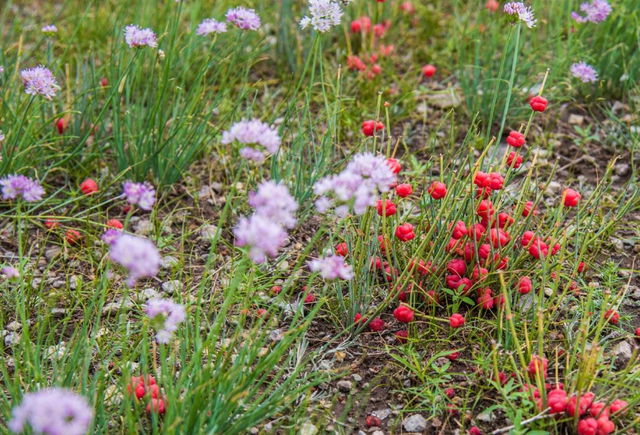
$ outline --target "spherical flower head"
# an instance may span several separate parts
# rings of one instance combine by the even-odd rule
[[[51,100],[56,95],[56,91],[60,89],[52,72],[44,66],[41,65],[34,68],[26,69],[21,71],[21,76],[25,92],[30,95],[39,95],[49,100]]]
[[[128,203],[135,205],[137,204],[142,210],[151,210],[155,202],[156,192],[154,186],[147,182],[143,183],[138,183],[130,181],[123,182],[123,195]]]
[[[34,434],[53,435],[82,435],[86,433],[93,417],[93,411],[85,398],[72,391],[60,388],[50,388],[31,393],[25,395],[20,405],[13,409],[12,418],[8,424],[9,429],[15,433],[23,432],[27,424],[30,425]]]
[[[324,258],[313,260],[309,262],[309,269],[313,272],[319,272],[324,279],[332,281],[337,279],[350,280],[353,278],[353,274],[351,266],[346,264],[344,257],[337,255],[332,255]]]
[[[243,247],[248,247],[248,253],[253,262],[257,264],[261,264],[265,262],[268,256],[272,258],[277,256],[278,252],[284,245],[286,241],[287,235],[286,231],[277,223],[266,217],[255,214],[248,218],[244,217],[240,218],[237,225],[233,229],[236,246]]]
[[[343,13],[338,2],[331,0],[310,0],[309,5],[310,13],[311,17],[305,16],[300,22],[300,26],[303,30],[310,25],[317,31],[323,33],[329,31],[331,28],[340,24]]]
[[[264,181],[258,185],[258,190],[249,194],[248,204],[256,210],[256,214],[263,216],[290,229],[294,228],[297,221],[295,217],[295,213],[298,208],[297,203],[284,184],[271,181]]]
[[[223,22],[219,22],[214,19],[204,19],[198,26],[196,30],[196,34],[200,36],[205,36],[213,33],[217,34],[218,33],[223,33],[227,32],[227,24]]]
[[[510,16],[512,23],[523,22],[527,27],[531,28],[535,27],[537,21],[534,16],[533,10],[529,7],[527,7],[521,2],[509,2],[504,5],[503,11]]]
[[[152,47],[157,47],[157,39],[155,33],[149,28],[143,29],[137,25],[131,25],[125,27],[125,41],[131,48]]]
[[[51,37],[55,35],[58,31],[57,27],[55,25],[51,24],[52,25],[47,25],[43,26],[41,30],[46,36]]]
[[[223,132],[222,144],[229,144],[235,141],[249,146],[243,147],[240,151],[241,156],[246,159],[258,163],[262,163],[268,154],[275,154],[278,150],[281,144],[281,139],[278,134],[277,129],[273,128],[257,119],[248,121],[244,120],[234,123],[229,130]]]
[[[243,7],[239,7],[235,8],[232,8],[227,11],[226,16],[227,21],[233,24],[237,27],[243,30],[256,30],[260,27],[261,23],[260,17],[256,13],[253,9],[247,9]]]
[[[138,279],[155,276],[159,270],[162,260],[156,246],[148,239],[127,234],[124,234],[117,238],[110,248],[110,258],[115,262],[126,268],[129,272],[129,276],[127,282],[128,286],[134,286]]]
[[[2,195],[3,199],[14,199],[21,195],[26,202],[31,202],[40,201],[45,193],[44,189],[37,180],[33,180],[23,175],[8,175],[0,180],[0,185],[2,189]]]
[[[590,2],[581,3],[580,10],[583,14],[583,15],[576,12],[572,12],[571,16],[576,22],[581,23],[591,22],[596,24],[604,21],[613,10],[607,0],[593,0]]]
[[[167,345],[172,334],[177,328],[179,323],[182,323],[186,318],[186,312],[183,306],[174,302],[169,299],[161,299],[155,298],[148,302],[145,310],[148,317],[152,320],[152,324],[156,330],[156,339],[158,343]]]
[[[596,69],[590,65],[584,62],[579,62],[572,65],[570,69],[573,76],[585,83],[592,83],[597,81],[598,75]]]

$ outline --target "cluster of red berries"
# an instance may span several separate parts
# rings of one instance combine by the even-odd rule
[[[547,393],[547,404],[550,409],[551,414],[559,416],[563,414],[572,417],[578,416],[579,419],[577,429],[578,435],[609,435],[615,431],[615,425],[611,418],[623,415],[627,410],[627,402],[623,400],[617,399],[608,404],[602,401],[599,402],[595,401],[596,397],[592,392],[587,392],[579,395],[575,394],[569,397],[566,391],[561,388],[555,388]],[[537,406],[541,409],[543,403],[542,398],[536,397]]]
[[[136,402],[143,400],[148,400],[146,407],[146,411],[149,413],[153,412],[160,414],[164,414],[166,410],[165,406],[167,401],[165,396],[162,393],[153,376],[149,375],[147,376],[131,377],[131,381],[127,386],[128,393],[136,399]]]

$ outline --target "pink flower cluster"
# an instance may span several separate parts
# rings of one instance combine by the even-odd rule
[[[335,206],[334,213],[341,218],[345,218],[351,209],[357,216],[364,213],[368,207],[375,206],[380,194],[389,191],[396,183],[396,175],[383,156],[375,156],[369,152],[355,155],[344,170],[339,174],[327,177],[317,182],[313,188],[315,193],[321,197],[316,200],[316,207],[320,213],[325,213]]]
[[[233,230],[236,246],[243,247],[248,247],[248,254],[254,263],[261,264],[265,262],[268,257],[276,257],[279,251],[285,244],[287,237],[285,227],[291,229],[295,227],[296,222],[295,215],[298,205],[295,200],[289,193],[287,188],[283,184],[270,181],[265,181],[260,184],[256,193],[251,193],[248,202],[255,209],[255,213],[249,217],[241,217]]]
[[[157,47],[157,41],[155,33],[149,28],[142,29],[142,28],[136,25],[130,25],[125,28],[125,41],[131,48],[152,47]]]
[[[25,92],[30,95],[40,95],[49,100],[51,100],[59,89],[56,79],[51,71],[43,66],[39,66],[21,71],[21,76]]]
[[[155,197],[156,193],[155,188],[149,182],[142,183],[129,181],[123,182],[123,196],[126,198],[127,202],[133,205],[137,204],[142,210],[150,210],[152,209],[156,199]]]
[[[161,263],[161,257],[155,245],[148,239],[127,234],[122,234],[113,241],[110,246],[110,259],[126,268],[129,272],[129,276],[126,283],[130,286],[134,286],[138,279],[155,276],[159,270]]]
[[[13,433],[22,433],[28,423],[34,434],[55,435],[82,435],[86,433],[93,418],[93,411],[85,398],[72,391],[61,388],[50,388],[26,394],[21,404],[12,410],[12,418],[7,425]]]
[[[156,299],[149,300],[145,309],[146,313],[153,322],[156,329],[156,341],[161,344],[168,344],[172,334],[177,328],[179,323],[183,322],[187,316],[183,306],[174,302],[169,299]]]
[[[316,259],[309,262],[309,267],[312,272],[319,272],[323,279],[330,280],[330,281],[338,279],[349,280],[353,278],[353,274],[351,266],[347,265],[344,258],[339,255],[331,255],[320,259]]]
[[[258,163],[262,163],[268,154],[275,154],[278,150],[281,144],[281,140],[276,129],[271,127],[257,119],[248,121],[244,120],[234,123],[228,131],[223,132],[222,144],[229,144],[236,141],[247,146],[240,149],[240,153],[243,158],[254,161]]]
[[[8,175],[0,180],[0,185],[2,189],[2,195],[3,199],[14,199],[21,195],[26,202],[31,202],[40,201],[45,193],[44,189],[37,180],[33,180],[23,175]]]

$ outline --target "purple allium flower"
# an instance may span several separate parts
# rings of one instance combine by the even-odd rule
[[[300,20],[300,27],[304,29],[311,25],[316,30],[323,33],[329,31],[331,28],[340,24],[343,13],[338,2],[331,0],[310,0],[310,13],[311,17],[306,16]]]
[[[248,204],[256,210],[256,214],[269,219],[290,229],[294,228],[296,224],[295,212],[298,208],[298,204],[290,194],[287,188],[284,184],[271,181],[264,181],[258,185],[258,190],[249,194]]]
[[[54,97],[59,87],[53,74],[53,73],[43,65],[21,71],[21,75],[25,92],[30,95],[40,95],[50,100]]]
[[[47,25],[43,26],[41,30],[45,35],[50,37],[57,33],[58,31],[57,27],[56,26],[52,24],[53,25]]]
[[[123,182],[123,195],[129,203],[133,205],[137,204],[142,210],[151,210],[155,202],[155,198],[156,192],[153,186],[149,182],[142,183],[138,183],[130,181]]]
[[[122,231],[114,228],[109,228],[111,229],[106,230],[104,234],[102,235],[101,240],[105,243],[109,245],[112,245],[123,233]]]
[[[155,298],[148,301],[146,308],[146,313],[153,322],[156,329],[156,342],[163,344],[168,344],[172,334],[177,328],[178,324],[184,321],[186,317],[186,313],[183,306],[174,302],[169,299],[159,299]]]
[[[72,391],[61,388],[50,388],[31,393],[25,395],[21,404],[12,410],[12,418],[8,424],[8,428],[15,433],[23,432],[28,423],[34,434],[53,435],[82,435],[86,433],[93,418],[93,411],[84,397]]]
[[[2,188],[3,199],[14,199],[21,195],[26,202],[33,202],[41,200],[45,192],[43,188],[37,180],[33,180],[23,175],[8,175],[0,180],[0,185]]]
[[[220,22],[214,19],[204,19],[198,26],[196,30],[196,34],[201,36],[205,36],[214,33],[223,33],[227,32],[227,24],[223,22]]]
[[[592,0],[591,3],[587,2],[581,4],[580,11],[584,13],[584,16],[574,11],[571,15],[573,19],[579,23],[591,22],[592,23],[599,23],[605,20],[612,11],[610,4],[605,0]]]
[[[110,245],[110,258],[127,269],[129,273],[127,283],[130,287],[134,286],[138,279],[155,276],[159,270],[162,260],[156,246],[148,239],[127,234],[123,234]]]
[[[596,82],[597,80],[597,72],[595,68],[588,64],[584,62],[579,62],[572,65],[570,69],[574,77],[579,78],[583,83]]]
[[[521,21],[525,23],[527,27],[532,28],[536,26],[536,20],[533,11],[531,7],[527,7],[521,2],[509,2],[504,5],[503,11],[512,17],[514,23]]]
[[[12,266],[6,266],[2,268],[0,272],[5,276],[7,280],[11,280],[18,279],[20,276],[19,270]]]
[[[276,257],[279,250],[283,247],[287,237],[286,231],[277,223],[266,217],[255,214],[248,218],[244,217],[240,218],[237,225],[232,229],[235,236],[235,245],[241,247],[247,246],[249,249],[249,255],[253,262],[257,264],[261,264],[265,262],[267,256]]]
[[[5,137],[4,133],[0,130],[0,142],[2,142],[5,138]],[[1,74],[1,70],[0,72]]]
[[[248,121],[244,120],[234,123],[228,131],[223,132],[222,144],[229,144],[236,141],[242,144],[254,146],[243,147],[240,151],[241,156],[246,159],[255,161],[259,163],[263,162],[267,153],[274,154],[278,151],[281,141],[276,129],[272,129],[268,124],[264,123],[257,119]],[[264,149],[256,149],[256,145]]]
[[[314,193],[321,196],[316,202],[316,208],[323,214],[336,204],[334,212],[338,217],[345,217],[352,207],[355,214],[360,215],[364,213],[368,207],[375,206],[380,192],[387,192],[396,182],[396,176],[387,164],[386,159],[382,156],[375,156],[370,153],[363,153],[354,156],[352,160],[342,172],[336,175],[326,177],[316,182],[313,188]]]
[[[316,259],[309,262],[309,267],[312,272],[319,272],[322,277],[327,280],[337,280],[335,279],[350,280],[353,278],[353,274],[351,266],[345,264],[345,260],[342,256],[332,255],[320,259]]]
[[[260,17],[257,15],[253,9],[247,9],[243,7],[239,7],[235,8],[232,8],[227,11],[226,16],[227,21],[233,24],[237,27],[244,30],[256,30],[260,27],[261,23]]]
[[[148,46],[149,47],[157,47],[157,41],[155,33],[149,28],[142,29],[142,28],[136,25],[130,25],[125,28],[125,41],[130,47],[135,48]]]

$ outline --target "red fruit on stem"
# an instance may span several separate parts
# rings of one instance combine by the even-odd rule
[[[165,413],[166,409],[165,410],[165,405],[163,399],[154,399],[156,398],[150,400],[152,401],[147,405],[146,409],[147,413],[151,413],[152,411],[161,415]]]
[[[508,144],[509,145],[515,148],[519,148],[525,145],[525,136],[521,133],[517,131],[511,131],[508,136],[506,140]]]
[[[432,198],[438,200],[444,198],[446,195],[447,190],[445,184],[441,182],[435,181],[435,183],[434,181],[428,190],[428,191]]]
[[[515,152],[511,152],[507,158],[507,162],[508,166],[513,167],[511,168],[517,169],[521,166],[523,159],[521,155],[517,155],[517,157]]]
[[[45,219],[45,221],[44,223],[46,228],[50,230],[57,228],[60,226],[60,223],[55,219],[48,218],[50,219]]]
[[[372,415],[370,415],[366,417],[366,425],[369,427],[378,427],[381,425],[381,421],[379,417]]]
[[[596,419],[592,418],[585,418],[587,419],[580,420],[578,424],[577,431],[579,435],[597,435],[598,425]]]
[[[399,197],[404,198],[408,197],[412,194],[413,190],[411,185],[404,183],[406,184],[401,184],[396,187],[396,193]]]
[[[283,287],[275,285],[277,286],[273,286],[270,291],[272,295],[278,295],[282,290],[282,288]]]
[[[103,88],[104,87],[108,86],[108,81],[106,77],[104,77],[100,80],[100,84]]]
[[[394,174],[398,174],[401,170],[401,166],[398,160],[394,158],[388,158],[387,160],[387,164],[391,169]]]
[[[474,426],[469,429],[469,435],[482,435],[482,433],[480,429],[476,426]],[[488,0],[491,1],[495,2],[495,0]]]
[[[59,134],[62,135],[66,129],[66,123],[64,118],[60,118],[57,122],[56,126]]]
[[[588,392],[581,395],[579,401],[577,395],[571,396],[568,403],[566,411],[568,415],[572,417],[578,414],[578,416],[583,416],[591,405],[595,397],[594,393]]]
[[[393,314],[396,319],[397,320],[402,323],[409,323],[413,320],[414,312],[408,307],[404,305],[400,306],[394,310]]]
[[[610,324],[614,325],[618,325],[619,321],[619,315],[617,311],[613,310],[610,309],[605,312],[605,320],[609,322]]]
[[[520,294],[528,294],[532,289],[532,284],[531,279],[526,276],[524,276],[519,279],[518,284],[518,290]]]
[[[378,200],[376,206],[377,212],[379,216],[387,217],[392,216],[396,213],[397,209],[396,205],[392,201],[388,199],[384,199],[382,200]]]
[[[68,229],[65,234],[65,238],[67,242],[71,245],[73,245],[78,244],[81,239],[81,234],[77,231],[73,229]]]
[[[428,78],[433,77],[436,71],[436,67],[433,65],[429,64],[422,66],[422,72],[424,76]]]
[[[397,238],[403,242],[409,241],[415,238],[415,234],[413,230],[413,226],[409,222],[404,224],[400,225],[396,228],[395,234]]]
[[[384,330],[385,328],[385,321],[380,318],[375,318],[373,319],[372,319],[368,325],[368,326],[372,331],[376,332],[380,332]]]
[[[352,32],[357,33],[361,32],[362,28],[362,24],[360,20],[359,19],[351,22],[350,27]]]
[[[117,219],[109,219],[106,224],[108,228],[117,229],[123,229],[123,224]]]
[[[566,411],[568,400],[567,393],[561,389],[553,389],[548,393],[547,397],[547,401],[548,405],[551,409],[550,413],[553,414],[562,413]]]
[[[369,121],[364,121],[362,124],[362,131],[365,136],[373,136],[375,132],[381,131],[384,129],[384,125],[381,121],[367,120]]]
[[[543,112],[547,109],[548,102],[544,97],[540,96],[536,96],[530,99],[530,105],[532,109],[533,110],[537,112]]]
[[[569,188],[564,191],[563,195],[564,199],[564,205],[568,207],[576,207],[581,198],[581,195],[576,191],[572,189]]]
[[[81,192],[85,195],[90,195],[98,191],[98,185],[93,179],[89,178],[83,181],[80,185]]]
[[[463,326],[465,322],[465,321],[464,317],[460,314],[457,313],[452,315],[449,319],[450,326],[453,328],[458,328]]]
[[[400,330],[395,333],[396,337],[401,344],[403,344],[407,342],[408,335],[408,331],[404,330]]]
[[[306,304],[313,303],[315,300],[315,295],[312,293],[308,293],[305,298],[304,301],[304,303],[308,303]]]

